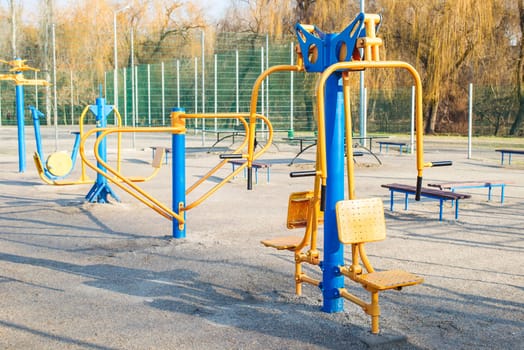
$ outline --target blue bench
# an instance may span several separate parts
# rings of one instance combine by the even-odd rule
[[[462,199],[470,198],[472,195],[458,193],[449,191],[445,191],[434,189],[426,188],[422,188],[421,193],[421,197],[439,200],[439,221],[442,221],[443,211],[443,202],[447,200],[451,200],[455,207],[455,219],[458,219],[459,207],[459,200]],[[390,193],[390,210],[394,212],[394,193],[397,192],[405,194],[404,203],[404,210],[408,210],[408,195],[415,195],[416,191],[416,187],[414,186],[394,183],[392,184],[385,184],[381,186],[389,189]]]
[[[377,141],[377,142],[379,145],[379,152],[382,153],[382,147],[384,144],[385,148],[387,154],[390,146],[397,146],[399,147],[399,151],[402,155],[403,151],[403,148],[406,148],[407,151],[407,147],[406,143],[402,142],[382,141]]]
[[[152,150],[152,158],[154,159],[157,148],[163,148],[165,153],[165,157],[164,158],[165,164],[168,164],[168,160],[169,158],[168,153],[169,155],[172,151],[171,147],[156,146],[152,146],[150,147]]]
[[[453,192],[457,189],[480,188],[488,188],[488,201],[491,201],[492,193],[492,188],[499,187],[501,188],[501,197],[500,202],[504,204],[505,185],[511,182],[496,180],[498,181],[464,181],[445,183],[432,184],[428,184],[429,187],[435,187],[441,190],[450,190]]]
[[[271,164],[254,161],[253,163],[252,161],[252,167],[255,171],[255,183],[258,184],[258,170],[261,169],[266,169],[267,183],[269,183],[270,179],[270,165]],[[236,166],[238,166],[242,165],[246,163],[246,159],[239,159],[237,160],[229,160],[229,162],[232,166],[232,171],[234,171]],[[244,176],[246,176],[245,169],[244,167]]]
[[[524,150],[519,150],[501,149],[497,149],[494,151],[502,153],[501,154],[501,165],[505,164],[504,163],[504,158],[507,153],[508,156],[508,164],[512,164],[511,163],[512,154],[524,154]]]

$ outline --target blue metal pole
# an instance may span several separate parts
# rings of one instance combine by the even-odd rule
[[[19,165],[19,172],[23,173],[26,169],[25,144],[25,134],[24,129],[25,125],[24,116],[24,89],[23,85],[16,85],[15,89],[16,105],[17,126],[18,130],[18,143]],[[16,72],[16,74],[22,74],[22,72]]]
[[[185,206],[186,201],[185,194],[185,178],[186,174],[185,155],[185,132],[172,133],[172,206],[175,213],[180,214]],[[177,221],[173,219],[173,238],[186,238],[186,227],[185,223],[181,224]],[[172,108],[171,119],[171,123],[172,127],[179,126],[181,121],[178,117],[180,114],[185,113],[185,109],[176,107]],[[186,216],[184,210],[183,215],[185,221]]]
[[[97,173],[97,178],[95,183],[86,196],[86,198],[89,202],[108,203],[107,195],[111,195],[116,201],[120,201],[109,185],[105,176],[101,174]],[[113,106],[105,104],[105,99],[101,97],[96,99],[96,105],[90,105],[89,108],[92,113],[96,115],[96,128],[105,128],[107,125],[107,115],[113,110]],[[103,162],[107,162],[107,144],[105,138],[100,141],[97,151]],[[97,166],[102,172],[106,173],[107,169],[97,160]],[[102,131],[96,131],[97,139],[102,133]]]
[[[339,296],[338,289],[344,287],[344,280],[339,271],[339,266],[343,266],[343,247],[338,238],[338,233],[335,208],[337,202],[344,199],[344,120],[343,97],[340,73],[335,73],[326,81],[325,98],[325,117],[326,139],[327,167],[326,206],[324,214],[324,259],[322,265],[323,274],[322,283],[323,301],[322,312],[338,312],[343,311],[343,299]]]
[[[97,128],[105,128],[107,125],[107,121],[104,114],[105,99],[101,97],[96,99],[96,120]],[[98,153],[103,162],[107,162],[107,145],[106,138],[103,138],[98,147]],[[97,173],[97,180],[96,180],[99,185],[103,185],[107,184],[107,179],[101,174]],[[108,171],[97,161],[97,167],[105,173]],[[99,130],[96,134],[98,138],[103,133]]]
[[[30,105],[30,109],[32,116],[33,120],[33,124],[35,135],[36,146],[38,155],[39,155],[40,159],[44,159],[43,147],[42,146],[40,127],[40,122],[39,118],[44,116],[44,114],[34,107]]]

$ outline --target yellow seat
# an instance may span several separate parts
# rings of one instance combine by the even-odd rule
[[[379,319],[380,313],[378,292],[390,289],[400,289],[404,287],[423,283],[423,278],[402,270],[394,270],[375,272],[367,257],[364,247],[365,243],[378,241],[386,239],[386,230],[383,204],[380,198],[369,198],[368,199],[346,200],[338,202],[336,206],[336,214],[339,239],[341,243],[351,245],[352,257],[351,265],[339,267],[341,274],[360,284],[371,293],[371,303],[367,303],[348,292],[344,287],[339,290],[341,296],[361,306],[372,318],[372,333],[377,334],[379,330]],[[361,260],[367,273],[363,273],[363,269],[360,265]]]
[[[323,222],[323,217],[320,212],[316,203],[319,199],[315,197],[314,191],[299,192],[291,193],[288,201],[287,224],[287,229],[305,228],[304,236],[290,236],[274,238],[261,241],[264,246],[274,248],[278,250],[289,250],[294,252],[295,258],[295,276],[296,294],[301,296],[301,285],[303,281],[318,286],[320,281],[312,278],[303,273],[301,264],[305,262],[316,265],[319,263],[319,254],[316,248],[316,234],[318,223]],[[301,251],[309,245],[309,250],[306,252]],[[314,223],[314,217],[317,217],[317,223]]]
[[[311,202],[314,196],[313,191],[305,191],[299,192],[291,193],[288,201],[287,224],[287,229],[306,228],[310,213]],[[268,247],[276,248],[278,250],[294,250],[301,245],[304,240],[305,236],[288,236],[286,237],[280,237],[261,241],[261,243]]]
[[[279,250],[295,250],[297,246],[299,246],[302,241],[303,241],[303,237],[297,236],[288,236],[284,237],[279,237],[262,241],[260,242],[263,244],[267,247],[271,247],[276,249]]]

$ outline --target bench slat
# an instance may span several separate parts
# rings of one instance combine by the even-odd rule
[[[438,198],[451,199],[451,200],[468,198],[472,195],[434,189],[426,188],[421,188],[421,195],[426,196],[432,196]],[[395,184],[390,184],[382,185],[382,187],[392,189],[396,191],[401,191],[405,193],[414,194],[416,193],[416,187],[411,185],[399,184],[393,183]]]
[[[502,153],[501,154],[501,165],[505,164],[504,163],[504,158],[505,154],[508,154],[509,156],[508,164],[512,165],[511,164],[511,158],[512,154],[524,154],[524,150],[506,149],[497,149],[494,151]]]
[[[471,195],[454,192],[438,190],[437,189],[421,188],[421,196],[435,199],[439,200],[439,221],[442,221],[443,203],[444,200],[453,200],[455,207],[455,219],[458,219],[458,211],[459,199],[471,198]],[[390,190],[390,210],[393,211],[394,200],[393,196],[394,192],[400,192],[405,194],[405,198],[404,200],[405,206],[405,210],[407,210],[408,202],[408,194],[416,194],[416,187],[414,186],[394,183],[395,184],[384,184],[380,186]]]
[[[485,180],[481,181],[462,181],[443,183],[438,183],[428,184],[429,187],[435,187],[441,190],[449,190],[453,191],[456,189],[481,188],[488,188],[488,201],[492,200],[491,199],[492,189],[496,187],[501,187],[501,203],[504,203],[504,198],[505,186],[512,183],[512,182],[500,180]]]

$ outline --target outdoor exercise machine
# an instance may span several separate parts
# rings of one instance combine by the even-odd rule
[[[372,333],[379,333],[379,314],[378,293],[383,290],[396,289],[420,283],[423,279],[410,273],[398,270],[375,272],[365,252],[364,243],[385,239],[385,220],[381,201],[376,199],[355,199],[355,189],[351,126],[349,83],[350,72],[371,69],[399,68],[408,71],[413,78],[415,86],[416,133],[416,199],[420,200],[422,184],[422,175],[424,167],[451,165],[448,161],[424,163],[423,155],[422,84],[417,71],[408,63],[397,61],[380,61],[379,51],[382,41],[376,37],[376,30],[380,22],[380,16],[360,13],[346,29],[338,34],[325,34],[313,26],[297,25],[296,30],[299,44],[296,64],[271,67],[262,73],[255,82],[251,96],[250,111],[248,115],[223,115],[228,118],[237,118],[245,124],[247,139],[247,151],[238,149],[232,153],[220,155],[222,165],[227,164],[227,159],[245,159],[244,163],[223,179],[222,185],[247,167],[247,188],[252,190],[252,163],[271,145],[273,133],[268,119],[256,113],[259,86],[271,73],[282,71],[300,71],[321,73],[316,89],[317,95],[318,140],[315,171],[292,172],[291,177],[314,176],[314,190],[291,194],[288,209],[288,228],[305,227],[305,235],[299,238],[264,241],[266,245],[281,249],[294,250],[296,264],[295,277],[297,294],[301,293],[301,284],[305,282],[318,286],[322,290],[323,302],[322,310],[326,312],[339,312],[343,310],[343,300],[346,299],[362,307],[372,318]],[[192,204],[186,203],[185,172],[185,120],[192,118],[216,118],[216,114],[186,114],[183,109],[173,109],[171,116],[171,128],[97,128],[87,132],[81,140],[80,153],[83,160],[100,175],[117,185],[166,218],[173,221],[173,235],[176,239],[185,237],[186,210],[192,209],[219,188],[214,188]],[[100,145],[108,134],[128,132],[170,133],[172,137],[172,208],[158,201],[105,162],[100,155]],[[371,293],[371,303],[367,302],[349,292],[344,285],[344,276],[360,284]],[[256,125],[260,118],[268,125],[269,132],[267,144],[259,152],[255,152]],[[85,157],[85,140],[97,132],[94,151],[99,166],[90,163]],[[322,266],[322,280],[316,280],[303,273],[300,266],[304,262]],[[318,227],[324,221],[324,245],[322,262],[316,244]],[[351,245],[351,266],[344,266],[344,244]],[[348,200],[344,196],[344,164],[347,164]],[[360,268],[359,259],[364,266]],[[309,245],[309,251],[303,251]]]
[[[323,295],[322,310],[326,312],[339,312],[343,310],[343,300],[346,299],[362,307],[372,318],[372,333],[378,334],[380,310],[378,300],[378,292],[389,289],[398,289],[423,282],[422,278],[401,270],[375,272],[365,252],[364,244],[386,238],[383,209],[381,199],[356,199],[354,175],[350,106],[350,72],[368,69],[397,68],[407,70],[413,78],[415,87],[416,135],[416,167],[417,171],[416,188],[416,200],[420,199],[424,167],[451,165],[449,161],[424,163],[423,152],[422,84],[417,71],[408,63],[397,61],[380,61],[379,49],[383,41],[375,35],[381,19],[379,15],[360,13],[348,27],[338,34],[325,34],[314,26],[297,24],[296,29],[300,52],[304,62],[305,71],[321,73],[316,90],[317,101],[318,135],[316,170],[290,173],[292,177],[311,176],[315,177],[314,190],[290,195],[288,211],[288,227],[293,229],[292,221],[297,211],[301,227],[305,226],[304,237],[286,237],[262,241],[265,246],[295,251],[295,271],[296,293],[301,294],[301,284],[305,282],[319,287]],[[344,277],[361,284],[371,295],[371,302],[366,302],[346,289]],[[322,280],[315,279],[302,272],[301,263],[308,263],[322,266]],[[324,247],[322,261],[317,250],[317,226],[323,219],[324,225]],[[351,245],[351,266],[344,266],[344,244]],[[348,200],[344,194],[345,164],[347,165]],[[366,273],[359,263],[359,259],[363,263]]]
[[[0,80],[5,80],[13,82],[15,86],[16,114],[17,120],[18,142],[19,172],[23,173],[26,169],[25,144],[25,134],[24,127],[25,129],[24,112],[24,86],[32,86],[39,85],[43,86],[50,85],[46,80],[36,79],[26,79],[23,75],[25,71],[39,71],[38,69],[25,65],[26,60],[16,58],[15,60],[9,61],[0,60],[0,62],[8,65],[12,67],[7,74],[0,74]]]
[[[245,127],[246,135],[250,134],[247,120],[248,114],[186,114],[183,109],[175,108],[171,112],[171,127],[109,128],[95,128],[85,133],[80,142],[80,154],[84,163],[105,180],[111,182],[165,218],[173,222],[173,238],[184,238],[186,234],[185,224],[187,211],[196,207],[222,187],[247,167],[247,161],[226,176],[217,184],[190,203],[186,202],[186,195],[193,191],[221,168],[228,164],[228,159],[237,157],[233,155],[249,156],[242,153],[249,142],[248,137],[232,153],[221,159],[219,163],[195,183],[186,189],[185,147],[186,119],[207,118],[218,118],[237,119]],[[120,170],[113,167],[103,159],[100,145],[107,136],[116,133],[171,133],[171,146],[173,158],[172,163],[172,206],[167,205],[158,200],[124,175]],[[255,160],[270,147],[273,137],[273,128],[267,117],[254,113],[255,125],[259,119],[267,126],[268,134],[268,142],[259,150],[251,155],[251,159]],[[97,135],[93,150],[98,164],[92,163],[86,156],[85,145],[87,140],[95,133]],[[155,156],[157,156],[159,149],[157,149]]]
[[[97,187],[105,187],[101,183],[102,179],[93,180],[87,176],[85,163],[81,161],[81,171],[80,178],[73,180],[65,180],[74,170],[79,151],[81,138],[85,133],[85,122],[87,117],[90,113],[95,116],[96,127],[106,126],[108,116],[113,113],[117,126],[121,126],[121,116],[118,110],[112,105],[105,105],[105,98],[99,97],[94,105],[89,105],[84,108],[79,118],[79,130],[71,132],[75,137],[73,147],[70,154],[64,151],[59,151],[52,153],[46,158],[43,149],[41,132],[40,127],[40,118],[45,115],[34,107],[30,106],[33,121],[36,145],[36,151],[33,157],[39,176],[45,183],[55,185],[68,185],[91,184],[98,182]],[[155,158],[152,163],[153,171],[147,176],[133,176],[127,178],[134,182],[145,182],[157,175],[161,167],[162,154]],[[120,171],[122,154],[121,148],[121,134],[117,134],[116,163],[118,171]],[[107,160],[107,147],[102,144],[101,153],[102,158]]]
[[[251,96],[249,113],[231,114],[187,114],[184,109],[174,108],[171,114],[171,127],[133,128],[95,128],[85,133],[80,142],[80,154],[84,163],[98,174],[122,189],[164,217],[173,222],[173,238],[186,238],[185,215],[187,211],[199,205],[241,172],[247,169],[247,189],[251,190],[253,186],[253,162],[261,156],[271,146],[273,138],[273,128],[268,118],[257,113],[258,96],[260,88],[264,80],[270,75],[277,72],[292,71],[300,71],[304,69],[301,57],[298,56],[296,65],[281,65],[268,68],[258,77],[253,86]],[[102,157],[98,149],[99,145],[107,135],[115,133],[168,133],[172,135],[171,147],[172,163],[172,208],[156,199],[127,178],[119,171],[110,166]],[[220,162],[193,185],[186,189],[185,176],[185,123],[187,119],[198,119],[218,118],[237,119],[244,127],[246,137],[239,147],[230,153],[220,155]],[[242,159],[246,161],[240,165],[213,187],[191,203],[187,203],[186,196],[200,186],[207,179],[232,160]],[[256,128],[258,123],[264,123],[267,128],[267,143],[256,152]],[[95,132],[97,136],[94,148],[94,153],[97,160],[98,166],[87,159],[85,151],[85,143]]]
[[[71,184],[86,183],[85,179],[67,183],[60,180],[68,176],[75,166],[79,148],[81,132],[80,131],[71,133],[75,135],[75,138],[73,148],[70,155],[63,151],[51,153],[46,160],[44,153],[42,143],[42,138],[40,130],[40,118],[45,117],[45,115],[34,106],[29,106],[33,120],[36,146],[36,151],[33,156],[34,161],[39,175],[43,181],[49,184],[54,184],[58,185]],[[93,182],[89,180],[86,182]]]

